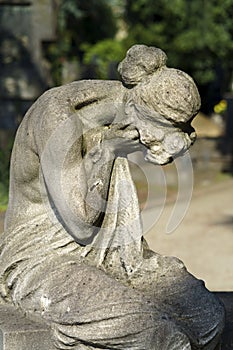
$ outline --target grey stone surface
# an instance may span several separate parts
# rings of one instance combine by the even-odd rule
[[[51,336],[51,332],[50,327],[46,326],[45,323],[41,323],[33,321],[31,321],[23,315],[23,313],[18,310],[14,307],[10,305],[0,305],[0,349],[3,350],[54,350],[55,348],[52,343]]]
[[[22,313],[13,306],[9,305],[0,305],[0,350],[53,350],[55,349],[51,341],[51,329],[43,323],[32,321],[25,317]],[[233,292],[214,292],[224,304],[226,311],[226,322],[222,336],[222,345],[221,350],[231,350],[233,346]]]
[[[56,347],[60,349],[85,349],[184,350],[193,349],[214,350],[218,344],[224,321],[224,310],[218,299],[206,289],[203,282],[196,279],[188,272],[182,262],[175,258],[162,256],[150,250],[144,239],[137,196],[128,165],[127,155],[141,149],[146,160],[154,164],[164,165],[186,152],[196,138],[191,123],[200,106],[200,98],[193,80],[185,73],[165,66],[166,56],[161,50],[140,45],[130,48],[119,68],[123,81],[80,81],[50,90],[43,94],[29,110],[17,132],[11,162],[10,199],[5,224],[5,231],[1,238],[0,293],[2,299],[19,306],[30,317],[36,317],[50,324]]]

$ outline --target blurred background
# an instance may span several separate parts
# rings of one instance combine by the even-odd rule
[[[189,210],[179,226],[171,235],[167,235],[165,227],[169,213],[173,208],[183,179],[187,178],[185,166],[170,165],[158,170],[149,169],[137,156],[132,162],[132,170],[143,211],[147,221],[155,216],[154,210],[166,188],[166,203],[160,220],[152,220],[155,224],[146,234],[152,248],[161,253],[180,257],[192,272],[206,281],[208,287],[214,290],[233,290],[232,256],[233,246],[233,211],[232,207],[233,161],[233,13],[233,0],[172,0],[16,0],[0,0],[0,206],[0,232],[3,228],[4,213],[7,206],[9,177],[9,160],[16,130],[26,111],[39,95],[49,88],[81,79],[119,79],[116,67],[124,56],[128,48],[136,43],[160,47],[168,54],[168,66],[179,68],[191,75],[197,83],[202,98],[202,110],[193,122],[198,138],[190,152],[194,176],[193,184],[193,194]],[[148,172],[152,181],[149,192]],[[150,204],[146,206],[147,201],[150,194]]]

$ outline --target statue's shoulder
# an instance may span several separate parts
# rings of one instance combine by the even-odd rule
[[[75,81],[71,83],[56,87],[54,87],[44,92],[34,103],[30,108],[23,119],[19,129],[18,134],[29,132],[27,129],[36,130],[38,134],[43,133],[43,134],[47,133],[48,138],[56,125],[66,120],[75,112],[92,103],[99,103],[107,100],[108,102],[121,100],[125,89],[120,81],[100,80],[81,80],[79,81]]]
[[[34,103],[28,112],[26,116],[30,119],[38,118],[43,119],[43,115],[46,120],[49,114],[51,119],[54,113],[55,114],[62,116],[62,114],[70,114],[71,111],[78,110],[87,105],[105,100],[112,101],[121,101],[125,89],[122,83],[116,80],[113,81],[109,80],[81,80],[79,81],[75,81],[71,83],[51,88],[43,93]]]
[[[85,105],[88,104],[88,101],[98,101],[115,96],[116,99],[119,94],[119,98],[121,98],[121,93],[125,90],[121,82],[116,80],[81,80],[79,81],[75,81],[71,83],[49,89],[41,96],[40,100],[43,99],[50,99],[51,103],[53,99],[56,99],[57,103],[62,104],[67,101],[75,106],[76,103]]]

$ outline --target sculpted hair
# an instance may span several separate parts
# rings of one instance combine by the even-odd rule
[[[153,47],[149,47],[145,45],[133,45],[127,52],[125,59],[118,65],[118,70],[121,76],[123,83],[127,86],[134,86],[140,82],[142,82],[146,77],[150,75],[156,70],[166,65],[167,57],[166,55],[161,49]]]
[[[125,96],[125,102],[136,104],[140,106],[144,106],[158,113],[167,119],[178,123],[183,122],[187,122],[197,114],[201,106],[200,97],[197,88],[192,78],[187,74],[182,71],[172,68],[166,67],[166,62],[167,56],[162,50],[144,45],[135,45],[128,51],[125,59],[120,64],[118,69],[122,77],[123,83],[131,88]]]

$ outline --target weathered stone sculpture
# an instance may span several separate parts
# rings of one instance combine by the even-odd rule
[[[224,313],[222,305],[204,286],[203,282],[193,277],[178,259],[159,255],[150,250],[143,238],[137,196],[128,166],[127,155],[136,150],[142,150],[147,160],[156,164],[165,164],[186,151],[195,140],[195,133],[190,124],[200,107],[199,95],[193,80],[181,71],[165,67],[166,55],[162,50],[142,45],[134,45],[118,68],[123,81],[80,81],[49,90],[39,98],[27,113],[17,133],[11,163],[10,199],[6,218],[5,231],[1,240],[0,290],[2,301],[12,303],[23,310],[29,318],[39,317],[51,326],[57,349],[94,349],[179,350],[198,349],[213,350],[218,348],[223,325]]]

